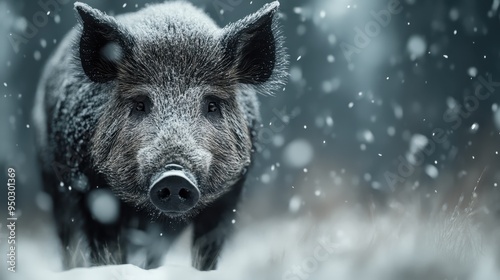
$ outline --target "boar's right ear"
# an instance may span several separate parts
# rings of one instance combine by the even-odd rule
[[[84,3],[76,2],[74,6],[81,19],[82,28],[79,49],[81,64],[84,71],[87,77],[94,82],[99,83],[104,83],[114,80],[118,74],[118,65],[130,49],[132,45],[132,40],[118,24],[114,18],[105,14],[99,10],[95,9]]]

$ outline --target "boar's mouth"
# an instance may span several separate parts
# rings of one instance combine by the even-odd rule
[[[194,176],[190,172],[179,165],[175,164],[168,164],[164,171],[154,176],[148,192],[151,203],[159,210],[169,216],[181,216],[196,206],[200,197],[200,192]]]

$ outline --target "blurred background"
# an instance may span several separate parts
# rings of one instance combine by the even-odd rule
[[[474,191],[483,203],[483,212],[496,222],[500,219],[500,73],[499,1],[378,0],[374,1],[334,0],[281,1],[282,26],[290,59],[289,81],[285,88],[271,96],[260,96],[263,121],[259,129],[254,168],[250,172],[244,196],[244,207],[239,213],[242,222],[285,216],[304,215],[325,216],[339,205],[368,212],[394,207],[394,202],[404,205],[408,201],[419,201],[423,210],[436,207],[444,209],[457,203],[463,194],[467,200]],[[40,193],[40,179],[34,154],[34,134],[30,116],[37,84],[44,64],[63,37],[76,23],[73,1],[61,0],[57,9],[50,7],[50,14],[36,1],[18,0],[0,1],[0,67],[0,182],[6,182],[7,167],[16,168],[18,213],[22,215],[22,227],[27,228],[41,216],[47,216],[47,197]],[[258,0],[192,0],[193,4],[202,8],[221,26],[239,19],[255,11],[268,1]],[[145,1],[133,0],[111,1],[85,0],[92,6],[112,15],[135,11],[145,5]],[[2,209],[6,198],[6,191],[0,191]]]

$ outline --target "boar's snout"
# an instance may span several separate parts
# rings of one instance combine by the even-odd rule
[[[160,210],[168,214],[179,215],[189,210],[195,206],[198,201],[200,196],[200,192],[195,181],[194,176],[180,166],[175,164],[169,164],[166,171],[160,174],[152,183],[149,190],[150,201]]]

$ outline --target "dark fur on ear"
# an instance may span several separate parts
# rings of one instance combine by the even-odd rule
[[[80,59],[83,70],[90,80],[97,83],[103,83],[111,81],[117,77],[119,64],[122,58],[124,58],[131,49],[133,44],[132,38],[128,36],[125,30],[119,26],[115,19],[84,3],[76,2],[74,6],[80,17],[82,26],[81,36],[79,46]]]
[[[236,80],[241,83],[255,86],[260,93],[269,94],[278,87],[282,85],[286,82],[287,75],[288,57],[283,46],[284,39],[279,28],[277,14],[279,6],[279,2],[275,1],[266,5],[255,13],[248,16],[243,19],[228,25],[223,30],[223,41],[226,51],[226,56],[233,70]]]

